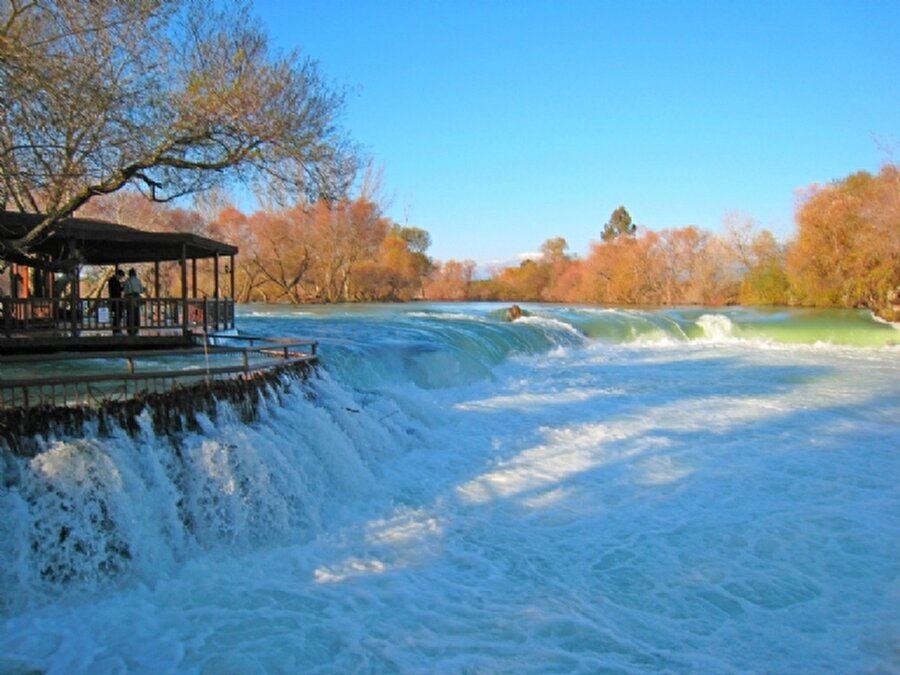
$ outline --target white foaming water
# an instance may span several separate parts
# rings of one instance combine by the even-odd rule
[[[733,339],[733,324],[729,318],[723,315],[705,314],[697,320],[698,325],[702,328],[707,338],[720,341]]]
[[[532,324],[538,326],[545,326],[551,330],[561,331],[571,337],[579,340],[583,337],[579,331],[570,324],[558,319],[548,317],[532,316],[524,316],[516,320],[525,324]]]
[[[173,441],[151,434],[51,441],[44,455],[3,469],[12,486],[0,495],[3,613],[0,625],[0,672],[344,673],[349,672],[897,672],[900,613],[896,592],[900,541],[900,351],[889,348],[767,346],[756,342],[576,343],[551,321],[484,324],[484,333],[461,333],[455,318],[413,317],[402,315],[373,327],[365,320],[284,326],[300,335],[319,329],[326,368],[335,371],[267,402],[258,422],[242,425],[224,406],[215,422]],[[419,377],[416,368],[442,368],[467,359],[488,364],[483,372],[466,364],[454,378]],[[390,368],[349,369],[361,355],[382,355],[386,343],[398,353]],[[538,330],[549,331],[543,350],[533,351]],[[48,564],[68,579],[49,579]]]

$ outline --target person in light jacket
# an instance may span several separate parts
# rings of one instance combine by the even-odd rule
[[[137,276],[135,268],[130,268],[124,287],[124,295],[126,299],[127,309],[128,335],[135,335],[138,333],[140,324],[140,296],[147,291]]]

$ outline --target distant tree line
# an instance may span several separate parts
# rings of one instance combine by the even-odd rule
[[[751,218],[734,213],[726,215],[722,236],[691,226],[658,232],[636,227],[624,206],[615,210],[585,258],[569,256],[564,238],[547,239],[541,247],[541,254],[516,266],[497,270],[487,280],[445,279],[443,287],[453,291],[439,296],[448,299],[557,302],[632,305],[729,304],[869,308],[887,320],[900,321],[900,167],[889,163],[876,176],[863,171],[826,185],[813,185],[800,196],[796,212],[796,233],[791,240],[781,245],[768,230],[759,230]],[[439,277],[449,263],[433,272]]]
[[[238,246],[235,296],[241,302],[325,303],[430,300],[536,301],[620,305],[798,305],[824,307],[866,307],[891,320],[900,319],[896,309],[900,299],[900,168],[888,164],[876,176],[862,171],[827,185],[809,187],[798,200],[795,237],[783,245],[767,230],[758,228],[750,216],[727,213],[721,235],[692,226],[656,231],[635,225],[625,206],[615,210],[584,258],[571,255],[562,236],[545,240],[538,255],[515,266],[494,270],[488,278],[477,278],[475,261],[437,261],[426,255],[432,238],[421,228],[398,225],[385,216],[377,202],[368,196],[301,203],[295,206],[246,214],[232,206],[207,207],[204,213],[149,202],[136,193],[122,192],[92,201],[78,213],[147,228],[191,232],[228,241]],[[201,291],[209,293],[214,285],[208,271],[199,272]],[[174,269],[169,282],[173,293],[180,281]]]

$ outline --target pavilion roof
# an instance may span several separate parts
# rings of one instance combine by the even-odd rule
[[[70,217],[62,220],[48,228],[29,248],[30,253],[45,254],[56,262],[72,257],[72,250],[77,251],[77,257],[85,264],[112,265],[117,264],[149,262],[212,258],[218,254],[228,256],[237,254],[238,247],[191,233],[145,231],[102,220]],[[4,211],[0,211],[0,240],[13,240],[23,237],[43,220],[43,215]],[[0,248],[0,260],[7,255]]]

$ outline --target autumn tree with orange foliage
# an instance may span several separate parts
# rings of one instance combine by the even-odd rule
[[[209,228],[241,248],[237,272],[238,300],[242,302],[256,301],[302,303],[312,302],[403,301],[423,297],[423,287],[432,265],[425,252],[430,244],[430,234],[419,228],[398,226],[383,216],[378,205],[365,196],[351,200],[305,204],[274,212],[258,212],[249,217],[230,211],[223,211]]]
[[[430,237],[427,232],[418,228],[405,228],[394,225],[390,229],[381,244],[378,257],[364,262],[355,269],[354,276],[354,287],[359,301],[407,301],[424,297],[424,284],[431,267],[431,262],[424,252],[430,244]]]
[[[337,204],[319,202],[315,205],[309,233],[314,243],[312,251],[313,265],[309,279],[312,283],[315,291],[312,299],[329,303],[351,301],[366,297],[358,279],[354,277],[355,268],[365,262],[377,259],[380,254],[381,245],[390,227],[389,221],[382,217],[378,206],[364,197],[350,202],[345,201]]]
[[[694,226],[661,231],[656,247],[662,262],[662,304],[717,305],[727,304],[736,300],[737,286],[730,277],[727,270],[729,254],[727,246],[721,239]]]
[[[303,225],[308,216],[302,206],[275,212],[257,212],[250,217],[243,232],[243,238],[238,239],[241,250],[238,286],[254,294],[239,300],[248,301],[254,299],[269,302],[285,301],[296,304],[304,301],[304,278],[310,269],[312,262],[307,230]],[[243,225],[240,219],[234,219],[233,225]]]
[[[585,268],[582,277],[581,296],[585,302],[605,304],[642,304],[657,303],[661,301],[662,262],[654,248],[660,236],[652,232],[646,232],[640,237],[620,237],[593,245],[584,264]]]
[[[829,307],[867,307],[892,321],[899,319],[898,302],[900,298],[900,166],[889,164],[875,176],[863,171],[825,186],[812,186],[802,197],[797,212],[798,234],[787,256],[787,272],[794,292],[801,303]]]
[[[248,216],[226,202],[217,210],[206,214],[208,222],[199,212],[152,202],[136,193],[123,191],[90,201],[78,215],[107,220],[153,231],[188,232],[233,243],[241,250],[235,261],[235,299],[239,302],[306,302],[403,301],[423,298],[433,261],[425,254],[431,242],[429,232],[415,227],[400,227],[382,215],[380,206],[366,197],[336,201],[321,200],[274,211],[259,211]],[[211,296],[216,288],[212,261],[188,261],[190,278],[197,277],[197,296]],[[180,263],[160,263],[160,296],[180,295],[181,274]],[[112,267],[86,273],[84,298],[103,293]],[[155,271],[150,265],[136,266],[146,286],[154,290]],[[219,274],[231,273],[223,267]]]
[[[216,218],[209,226],[210,236],[237,244],[241,252],[235,259],[235,283],[234,296],[237,302],[268,301],[269,279],[258,263],[262,255],[263,243],[251,220],[243,212],[232,206],[227,206],[217,212]]]
[[[547,270],[547,279],[541,291],[541,298],[546,301],[567,301],[567,290],[571,279],[570,270],[573,266],[573,258],[567,253],[568,243],[564,237],[556,237],[546,240],[541,246],[541,263]]]
[[[461,261],[449,260],[442,263],[438,262],[434,264],[425,286],[425,298],[429,300],[452,301],[459,301],[472,299],[471,290],[476,267],[476,263],[471,260]]]
[[[568,245],[564,237],[556,237],[546,240],[541,246],[540,253],[523,261],[516,267],[502,268],[495,272],[492,278],[476,281],[470,286],[469,299],[489,301],[505,301],[509,300],[554,302],[569,299],[562,297],[566,290],[564,286],[569,278],[567,271],[574,261],[567,253]]]

